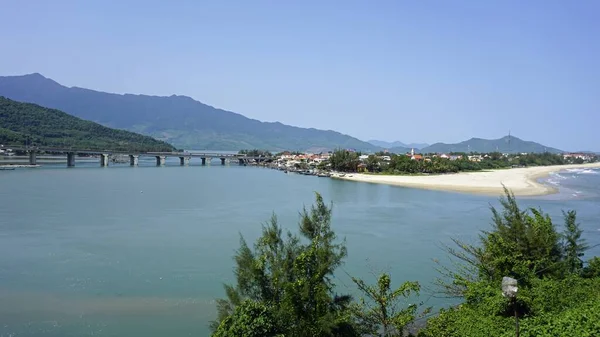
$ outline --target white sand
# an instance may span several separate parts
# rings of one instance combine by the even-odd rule
[[[508,169],[440,175],[413,176],[393,175],[347,174],[343,177],[334,176],[334,178],[360,182],[377,183],[402,186],[406,187],[439,190],[474,193],[489,195],[503,195],[503,184],[517,196],[530,196],[550,194],[559,192],[556,188],[537,183],[538,179],[546,177],[551,173],[574,168],[600,168],[600,163],[590,164],[547,166],[537,167]]]

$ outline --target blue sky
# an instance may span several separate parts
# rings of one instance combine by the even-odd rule
[[[208,104],[264,121],[277,121],[298,126],[332,129],[364,139],[400,140],[406,142],[457,142],[471,137],[498,138],[508,133],[567,150],[600,148],[600,1],[509,1],[398,1],[310,1],[192,1],[112,0],[94,1],[30,0],[0,2],[0,76],[38,72],[62,84],[118,93],[139,93],[157,95],[187,95]]]

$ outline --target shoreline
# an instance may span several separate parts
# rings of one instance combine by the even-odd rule
[[[343,177],[331,176],[336,179],[359,182],[374,183],[414,188],[434,190],[498,196],[503,194],[503,184],[517,196],[539,196],[558,193],[558,189],[538,182],[538,180],[548,177],[552,173],[577,168],[600,168],[600,163],[591,163],[587,164],[575,164],[531,167],[471,172],[466,172],[438,175],[411,176],[399,175],[375,175],[355,173],[347,174]]]
[[[38,164],[31,165],[29,164],[0,164],[0,169],[15,168],[36,168],[41,166]]]

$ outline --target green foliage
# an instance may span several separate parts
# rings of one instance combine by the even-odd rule
[[[521,209],[512,193],[507,190],[500,202],[502,209],[492,208],[492,228],[479,234],[480,245],[469,245],[454,239],[457,247],[446,247],[457,262],[454,266],[440,268],[446,279],[439,282],[446,295],[463,297],[463,303],[457,307],[444,310],[427,321],[426,327],[418,332],[421,337],[514,336],[515,316],[519,317],[521,336],[600,336],[600,258],[590,259],[585,267],[582,260],[586,245],[574,211],[564,212],[565,228],[563,234],[557,231],[550,217],[537,208]],[[418,313],[419,304],[406,304],[420,293],[420,285],[416,282],[405,282],[393,289],[389,273],[380,275],[376,285],[370,285],[357,278],[351,278],[365,297],[353,303],[351,296],[334,294],[333,274],[346,257],[345,243],[339,241],[331,228],[331,210],[317,193],[315,205],[300,212],[299,235],[283,232],[275,216],[263,228],[262,235],[251,249],[242,237],[235,259],[236,285],[225,285],[226,299],[217,300],[218,319],[212,324],[213,336],[405,336],[407,326],[429,311]],[[502,296],[501,280],[504,275],[518,279],[518,292],[515,300]]]
[[[495,169],[506,169],[515,166],[536,166],[559,165],[568,163],[564,160],[562,155],[547,153],[534,153],[523,155],[506,155],[496,152],[481,155],[480,159],[473,158],[469,159],[468,155],[464,154],[459,158],[452,160],[448,158],[443,158],[437,155],[426,156],[422,159],[416,160],[405,154],[388,154],[380,152],[375,155],[370,155],[364,162],[367,166],[368,172],[380,172],[388,174],[437,174],[476,171]],[[358,154],[344,150],[337,149],[332,155],[329,161],[331,163],[334,170],[346,172],[355,172],[359,163]],[[385,155],[390,157],[390,161],[384,164],[380,158]]]
[[[590,279],[583,279],[577,276],[571,276],[563,280],[540,279],[533,281],[533,286],[527,289],[521,296],[528,297],[532,305],[532,313],[519,319],[521,336],[540,337],[569,336],[600,336],[600,278]],[[490,311],[491,303],[501,301],[500,288],[496,287],[491,296],[485,299],[486,303],[466,303],[456,308],[442,311],[438,316],[429,319],[426,328],[420,332],[419,337],[464,337],[514,336],[515,326],[515,320],[512,316],[503,317]]]
[[[288,232],[285,236],[275,216],[263,228],[263,233],[251,250],[243,238],[235,257],[235,272],[237,284],[233,286],[226,286],[227,300],[218,300],[217,307],[219,312],[218,321],[213,323],[212,327],[216,334],[222,325],[230,321],[238,322],[244,319],[235,317],[240,314],[237,309],[244,300],[250,300],[260,304],[269,314],[266,318],[276,331],[288,336],[351,336],[355,334],[349,310],[351,299],[348,295],[339,296],[333,293],[333,273],[342,263],[347,254],[344,242],[339,242],[330,225],[331,219],[331,208],[324,204],[322,197],[317,193],[315,205],[309,210],[303,209],[299,225],[300,236]]]
[[[582,272],[582,276],[587,278],[600,277],[600,257],[594,257],[588,261],[588,265],[584,268]]]
[[[337,149],[330,155],[329,162],[331,165],[332,170],[336,171],[349,172],[356,172],[359,164],[360,164],[359,157],[359,153],[349,151],[341,149]]]
[[[246,155],[252,157],[268,157],[268,158],[272,157],[272,153],[268,151],[255,149],[251,150],[244,150],[246,149],[238,151],[240,152],[237,153],[240,154]]]
[[[492,207],[493,219],[492,230],[483,232],[480,236],[483,252],[481,259],[480,278],[491,281],[499,281],[504,275],[519,279],[552,275],[556,272],[557,262],[561,259],[560,236],[556,231],[550,217],[539,210],[531,208],[527,210],[520,210],[514,195],[505,189],[506,197],[501,199],[502,213]]]
[[[520,209],[513,195],[506,190],[506,196],[501,199],[502,210],[492,208],[493,218],[492,229],[481,233],[479,246],[469,245],[456,240],[457,248],[448,247],[449,253],[459,261],[455,268],[440,268],[443,274],[438,284],[442,286],[442,291],[448,295],[461,296],[465,301],[459,307],[441,312],[438,316],[428,320],[426,329],[419,334],[424,337],[435,336],[514,336],[514,314],[520,318],[521,336],[597,336],[600,332],[600,275],[595,272],[600,270],[600,258],[590,260],[587,267],[583,268],[582,256],[587,247],[574,211],[564,212],[565,229],[562,234],[557,232],[549,216],[536,209]],[[514,302],[501,294],[501,280],[504,275],[518,279],[518,293]]]
[[[399,309],[399,305],[402,299],[408,298],[412,295],[418,295],[420,290],[420,286],[418,282],[405,282],[394,290],[391,287],[391,280],[389,274],[384,273],[380,275],[376,286],[367,285],[363,280],[352,277],[352,280],[366,297],[362,299],[360,303],[355,305],[355,314],[362,333],[371,336],[391,337],[394,336],[404,336],[405,327],[414,321],[417,314],[418,304],[410,304]]]
[[[283,336],[277,329],[274,316],[271,312],[269,308],[258,302],[247,300],[236,306],[232,314],[224,319],[216,329],[213,336],[218,337],[229,337],[233,336],[248,337],[268,337]]]
[[[369,155],[365,163],[366,167],[369,172],[377,172],[381,171],[381,160],[375,155]]]
[[[493,221],[491,230],[482,232],[479,236],[480,245],[476,246],[455,240],[456,248],[447,247],[448,252],[463,264],[453,268],[439,268],[444,277],[437,282],[446,294],[454,296],[464,296],[469,285],[479,281],[498,283],[506,275],[520,280],[521,284],[527,285],[529,281],[536,278],[551,277],[555,278],[581,272],[580,258],[587,247],[581,237],[581,231],[576,221],[576,214],[573,210],[565,213],[565,232],[562,236],[557,232],[551,218],[540,210],[532,208],[524,210],[520,209],[513,194],[505,189],[505,196],[500,200],[502,211],[492,207]]]
[[[572,274],[577,274],[581,272],[583,268],[583,260],[581,259],[588,247],[584,240],[581,237],[583,231],[579,228],[579,224],[576,223],[576,211],[569,211],[567,212],[563,212],[565,219],[565,231],[563,235],[564,241],[564,259],[566,271]]]
[[[149,137],[126,131],[108,128],[93,122],[83,120],[72,116],[58,110],[45,108],[34,104],[21,103],[0,96],[0,144],[17,145],[26,145],[84,149],[95,150],[134,151],[144,152],[149,151],[175,151],[174,147],[166,143]]]

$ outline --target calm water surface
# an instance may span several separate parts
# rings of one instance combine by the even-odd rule
[[[346,273],[374,280],[370,272],[390,271],[394,281],[417,280],[426,286],[435,276],[432,259],[446,256],[438,246],[452,236],[474,241],[478,229],[488,228],[490,220],[489,204],[498,204],[495,198],[358,183],[289,174],[266,169],[234,166],[178,167],[174,161],[163,167],[153,167],[149,160],[136,169],[121,165],[101,169],[95,164],[83,164],[69,170],[61,166],[30,170],[0,171],[0,336],[208,336],[207,324],[215,315],[214,299],[223,295],[221,283],[232,281],[232,256],[242,233],[251,243],[260,233],[260,225],[275,212],[284,226],[295,229],[301,207],[312,204],[315,190],[334,203],[334,228],[347,242],[349,254],[346,264],[337,274],[340,291],[355,292]],[[576,208],[590,244],[600,243],[600,173],[593,170],[572,170],[551,176],[547,182],[561,187],[561,194],[537,198],[522,199],[523,205],[538,206],[558,217],[561,209]],[[429,297],[426,289],[421,297],[428,305],[440,306],[448,303]]]

